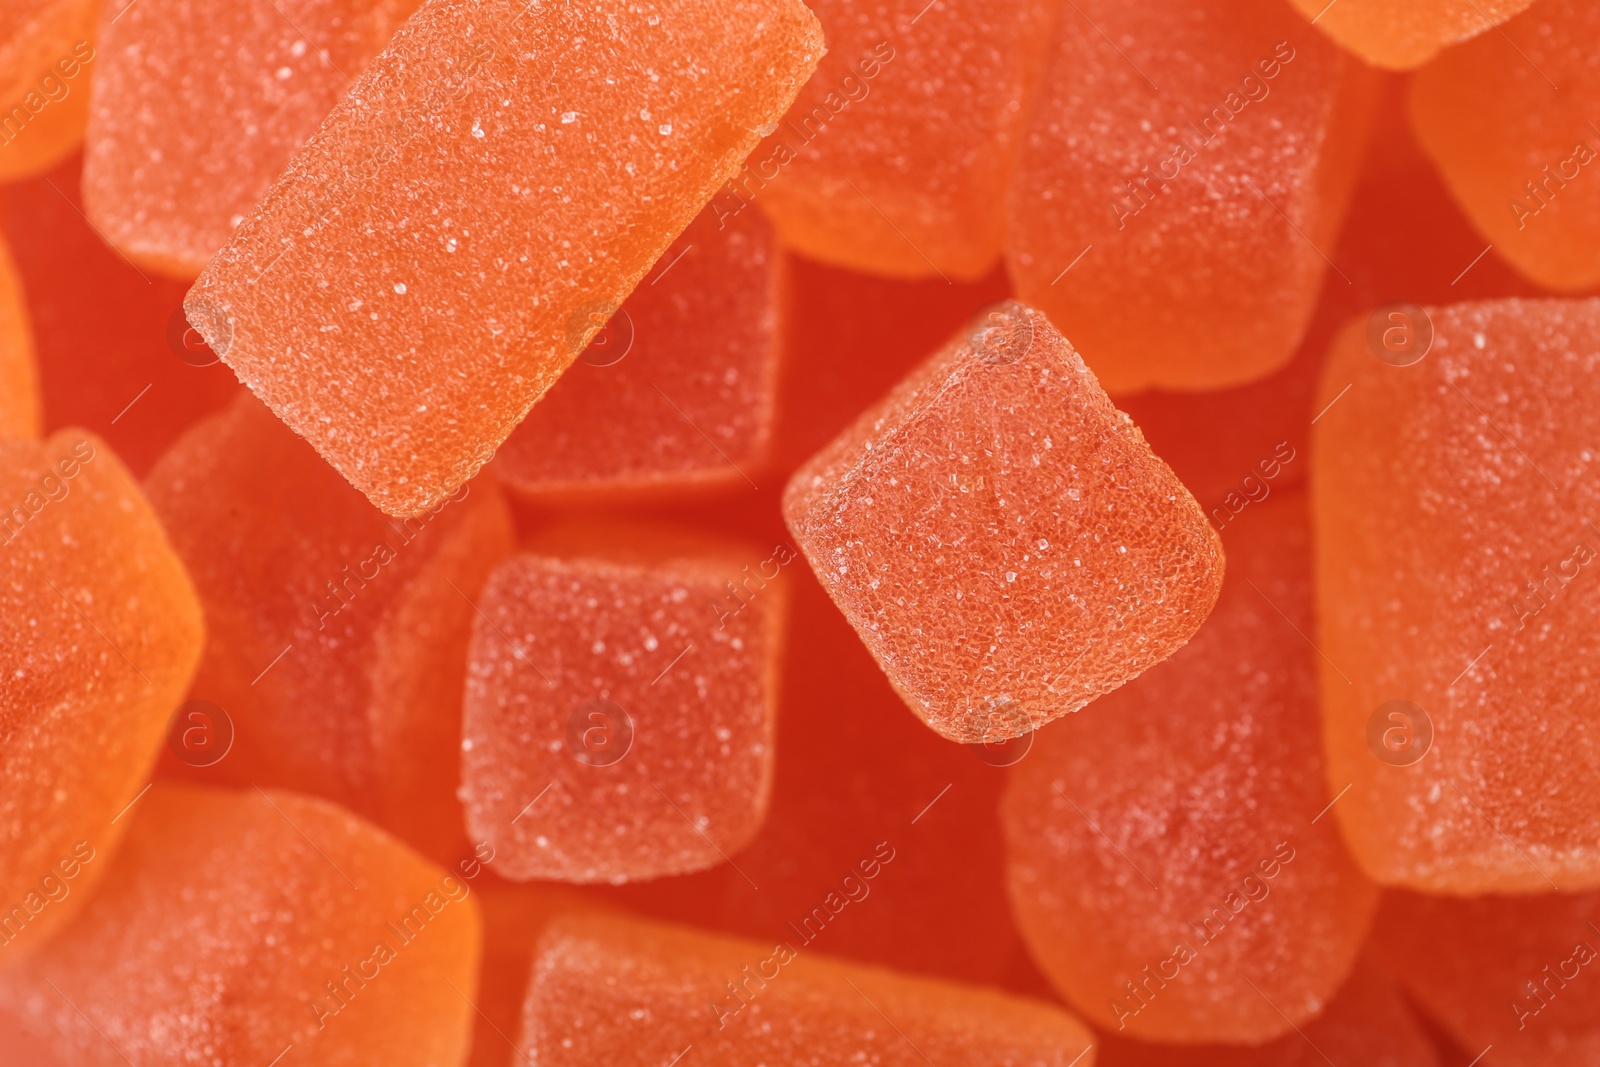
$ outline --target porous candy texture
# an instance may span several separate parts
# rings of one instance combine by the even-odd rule
[[[1291,0],[1295,7],[1327,35],[1374,66],[1394,70],[1408,70],[1422,66],[1450,45],[1478,36],[1529,7],[1533,0],[1338,0],[1333,5],[1324,0]],[[1496,66],[1515,59],[1499,55]],[[1489,75],[1494,68],[1482,68],[1482,72]]]
[[[517,555],[496,569],[483,593],[470,651],[462,745],[463,795],[471,837],[494,846],[494,870],[510,878],[619,883],[688,872],[723,863],[758,832],[770,799],[784,592],[777,575],[784,560],[756,548],[726,548],[695,535],[672,545],[646,532],[637,533],[584,536],[589,551]]]
[[[0,181],[13,181],[44,172],[72,152],[82,138],[88,113],[90,70],[97,57],[93,41],[98,4],[91,0],[0,0]]]
[[[140,800],[124,850],[80,920],[28,961],[0,977],[0,989],[34,1027],[47,1030],[58,1053],[86,1067],[164,1067],[171,1064],[267,1064],[279,1056],[319,1067],[372,1062],[421,1067],[463,1063],[471,1030],[482,923],[469,881],[435,867],[365,822],[324,801],[278,791],[230,792],[161,785]]]
[[[798,1067],[818,1063],[869,1063],[890,1067],[924,1067],[928,1064],[1006,1063],[1012,1067],[1092,1067],[1091,1034],[1080,1022],[1054,1006],[979,988],[915,977],[878,968],[838,962],[780,941],[777,945],[712,936],[682,928],[595,916],[557,919],[541,940],[524,1014],[523,1050],[540,1067],[603,1063],[624,1067],[659,1067],[693,1044],[692,1055],[715,1067],[760,1063],[773,1067]]]
[[[816,21],[798,0],[670,0],[569,5],[505,0],[429,0],[365,72],[192,290],[186,305],[191,320],[245,382],[381,509],[411,515],[437,504],[483,464],[598,330],[595,311],[615,309],[755,146],[758,129],[778,119],[823,52]]]
[[[746,486],[745,477],[757,475],[771,440],[778,372],[777,352],[779,259],[771,227],[757,211],[748,212],[720,224],[709,207],[678,238],[576,363],[529,413],[500,449],[493,471],[514,492],[541,499],[620,499],[730,485]]]
[[[1334,808],[1357,860],[1380,883],[1448,894],[1569,892],[1600,885],[1595,662],[1600,654],[1600,607],[1585,591],[1600,555],[1596,469],[1600,400],[1593,336],[1600,327],[1600,301],[1507,300],[1424,309],[1431,321],[1432,347],[1420,361],[1400,367],[1376,358],[1366,318],[1352,324],[1331,353],[1320,404],[1333,403],[1314,427],[1312,470],[1325,746],[1331,789],[1349,791]]]
[[[1158,0],[1087,0],[1064,13],[1029,123],[1010,200],[1006,258],[1019,298],[1040,308],[1076,344],[1112,396],[1152,387],[1188,390],[1214,389],[1258,379],[1289,361],[1306,329],[1359,164],[1375,77],[1328,42],[1279,0],[1246,0],[1231,4],[1176,5]]]
[[[1600,36],[1600,11],[1580,0],[1547,0],[1493,33],[1449,51],[1416,75],[1411,86],[1410,111],[1416,135],[1474,225],[1516,269],[1544,288],[1569,291],[1589,289],[1600,282],[1600,184],[1588,179],[1600,152],[1600,143],[1587,102],[1600,93],[1600,74],[1592,61]]]
[[[135,481],[104,442],[82,430],[66,430],[45,441],[0,441],[0,660],[0,965],[47,936],[76,912],[104,871],[128,823],[116,818],[138,794],[150,773],[169,721],[193,675],[203,640],[201,610],[187,575]]]
[[[34,344],[19,277],[7,245],[0,237],[0,438],[30,438],[39,436],[42,416]]]
[[[1587,988],[1600,955],[1600,893],[1556,894],[1522,897],[1487,896],[1469,900],[1455,900],[1405,892],[1388,893],[1378,914],[1374,941],[1417,1003],[1463,1047],[1476,1052],[1493,1045],[1480,1061],[1488,1067],[1584,1067],[1600,1058],[1600,1000]]]
[[[918,369],[791,477],[782,505],[786,521],[817,575],[914,712],[943,736],[970,743],[1017,736],[1081,707],[1164,659],[1190,638],[1213,606],[1223,578],[1223,548],[1193,499],[1107,397],[1072,345],[1036,310],[1011,302],[997,307]]]
[[[150,473],[148,490],[199,590],[211,633],[193,694],[222,706],[236,728],[234,747],[217,769],[242,784],[273,785],[328,797],[383,825],[432,856],[446,859],[463,846],[457,802],[460,703],[472,604],[489,570],[514,547],[509,515],[492,481],[474,481],[433,511],[404,521],[382,515],[254,398],[244,393],[228,410],[193,427]]]
[[[919,0],[821,0],[812,5],[826,35],[828,52],[784,118],[714,203],[722,214],[744,212],[753,203],[771,215],[785,244],[819,260],[863,271],[906,277],[980,278],[999,258],[1004,225],[1004,194],[1014,166],[1029,95],[1037,79],[1059,6],[1040,0],[993,0],[977,10]]]
[[[1274,1040],[1318,1015],[1351,971],[1378,896],[1350,858],[1332,818],[1317,818],[1330,801],[1320,748],[1315,652],[1305,639],[1312,627],[1311,563],[1305,495],[1294,491],[1255,506],[1228,528],[1228,576],[1214,612],[1191,640],[1168,659],[1072,718],[1042,732],[1012,774],[1002,810],[1014,913],[1037,962],[1071,1003],[1104,1029],[1154,1041],[1255,1043]]]
[[[421,0],[139,0],[138,4],[109,3],[102,16],[94,99],[85,148],[83,185],[87,212],[107,241],[143,267],[185,280],[194,279],[224,244],[340,98]]]

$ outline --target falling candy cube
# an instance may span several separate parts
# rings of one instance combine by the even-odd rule
[[[173,713],[193,677],[203,638],[201,610],[184,569],[136,482],[104,443],[81,430],[65,430],[44,441],[0,441],[0,806],[0,966],[59,927],[90,896],[129,822],[121,816],[145,784]]]
[[[1334,40],[1377,67],[1403,71],[1421,66],[1448,46],[1484,33],[1530,6],[1534,0],[1331,0],[1291,0],[1294,6]],[[1512,57],[1499,56],[1495,66],[1515,61]],[[1481,72],[1490,74],[1495,67],[1485,67]]]
[[[892,1067],[992,1063],[1023,1067],[1093,1067],[1092,1036],[1086,1027],[1058,1007],[992,991],[831,960],[784,941],[774,944],[713,936],[684,928],[599,916],[557,919],[541,940],[525,1007],[523,1054],[542,1067],[563,1067],[602,1063],[619,1067],[660,1067],[692,1045],[692,1055],[708,1067],[762,1064],[773,1067],[859,1062]]]
[[[1349,790],[1334,808],[1357,860],[1378,883],[1451,894],[1571,892],[1600,885],[1600,813],[1590,799],[1600,766],[1591,665],[1600,654],[1600,602],[1588,590],[1600,577],[1600,492],[1600,357],[1591,340],[1600,329],[1600,301],[1507,300],[1438,308],[1384,308],[1347,329],[1329,358],[1313,443],[1312,470],[1325,745],[1331,791]]]
[[[1037,962],[1067,999],[1102,1028],[1149,1040],[1180,1043],[1258,1043],[1279,1038],[1316,1016],[1351,971],[1378,895],[1351,860],[1332,817],[1319,818],[1330,801],[1318,738],[1316,653],[1305,637],[1312,625],[1311,562],[1305,495],[1296,491],[1253,506],[1227,528],[1228,575],[1215,610],[1191,641],[1168,659],[1072,718],[1041,732],[1013,771],[1003,809],[1013,910]]]
[[[969,743],[1019,735],[1081,707],[1170,655],[1197,630],[1217,598],[1224,566],[1221,544],[1187,491],[1146,445],[1136,426],[1113,407],[1079,354],[1038,311],[1008,302],[951,342],[793,476],[785,492],[784,516],[814,570],[912,709],[940,734]]]
[[[0,438],[31,438],[40,434],[41,408],[33,338],[16,269],[4,241],[0,238]]]
[[[798,0],[663,0],[659,3],[542,4],[515,0],[429,0],[360,78],[192,290],[186,305],[192,322],[245,382],[377,505],[393,514],[414,514],[436,505],[480,467],[599,329],[596,313],[614,310],[755,146],[759,129],[779,118],[823,51],[815,20]]]
[[[511,878],[623,882],[699,870],[725,861],[758,831],[770,798],[777,681],[784,599],[779,570],[794,557],[791,549],[726,548],[698,536],[613,530],[555,533],[554,554],[522,554],[502,564],[488,581],[473,630],[463,729],[463,796],[471,836],[495,848],[494,870]]]
[[[0,977],[0,992],[35,1027],[47,1030],[58,1053],[88,1067],[151,1067],[181,1063],[269,1064],[278,1056],[316,1067],[368,1062],[418,1067],[463,1063],[471,1030],[482,921],[468,880],[426,862],[366,822],[324,801],[276,791],[229,792],[160,785],[139,801],[125,848],[81,918],[47,947]]]
[[[276,0],[242,3],[235,0],[117,0],[108,6],[98,45],[100,55],[84,163],[86,211],[107,240],[140,265],[185,280],[194,279],[223,244],[382,46],[419,0]]]

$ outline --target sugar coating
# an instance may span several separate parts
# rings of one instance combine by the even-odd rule
[[[596,307],[616,308],[755,145],[759,128],[778,119],[823,51],[815,20],[797,0],[628,0],[574,6],[521,0],[429,0],[360,78],[192,290],[186,306],[192,320],[245,382],[377,505],[393,514],[414,514],[437,503],[478,469],[587,343]]]
[[[755,210],[720,222],[710,207],[699,214],[612,318],[601,344],[592,343],[584,359],[560,379],[503,444],[493,470],[516,492],[544,499],[626,497],[745,483],[764,459],[772,430],[777,382],[776,311],[779,260],[771,226]]]
[[[1449,899],[1398,891],[1387,894],[1378,915],[1374,941],[1420,1007],[1463,1047],[1495,1046],[1483,1062],[1494,1067],[1583,1067],[1600,1057],[1600,1002],[1586,987],[1600,942],[1592,927],[1600,922],[1600,893]]]
[[[522,885],[486,879],[475,893],[483,919],[483,947],[471,1051],[466,1067],[507,1067],[526,1062],[520,1050],[511,1043],[520,1032],[522,1008],[531,976],[536,942],[555,916],[568,912],[593,909],[596,905],[571,889],[544,884]]]
[[[31,438],[40,435],[42,413],[33,337],[15,264],[4,240],[0,238],[0,438]]]
[[[1007,262],[1019,298],[1039,306],[1075,342],[1112,396],[1152,387],[1188,390],[1214,389],[1260,378],[1289,360],[1309,321],[1359,163],[1373,78],[1278,0],[1179,6],[1153,0],[1087,0],[1064,14],[1029,123],[1009,203]]]
[[[14,906],[25,906],[24,921],[5,926],[0,943],[0,964],[61,926],[89,895],[88,886],[100,879],[128,823],[112,821],[139,792],[149,775],[172,715],[194,674],[204,637],[200,606],[183,567],[133,478],[102,440],[73,428],[43,441],[0,441],[0,838],[0,907],[9,918]],[[44,880],[64,881],[62,864],[80,860],[79,843],[93,856],[68,884],[72,894],[38,907]]]
[[[519,555],[497,567],[482,595],[470,652],[462,742],[462,793],[470,835],[495,847],[494,869],[517,881],[538,878],[582,883],[631,881],[699,870],[724,862],[759,830],[770,797],[783,598],[782,586],[747,580],[743,567],[759,570],[766,552],[728,550],[696,538],[658,558],[617,554]]]
[[[915,0],[820,0],[812,5],[827,38],[828,53],[772,135],[753,154],[745,172],[712,203],[741,212],[751,200],[771,215],[785,244],[817,259],[862,271],[912,277],[980,278],[998,259],[1004,226],[1004,192],[1015,162],[1028,95],[1037,79],[1058,7],[1041,0],[992,0],[979,9]]]
[[[1404,368],[1381,362],[1368,347],[1365,319],[1352,324],[1333,350],[1324,376],[1322,405],[1350,386],[1314,427],[1312,470],[1325,743],[1330,787],[1351,790],[1334,808],[1357,860],[1380,883],[1449,894],[1571,892],[1600,885],[1600,807],[1596,804],[1600,751],[1595,718],[1600,610],[1586,588],[1600,554],[1595,481],[1600,432],[1595,334],[1600,328],[1600,301],[1507,300],[1424,309],[1432,321],[1433,347],[1421,361]],[[1432,748],[1415,764],[1396,767],[1376,756],[1368,726],[1382,704],[1411,701],[1432,721]],[[1398,728],[1397,745],[1420,732],[1383,714],[1380,729]]]
[[[928,1064],[1004,1063],[1012,1067],[1092,1067],[1091,1034],[1079,1021],[1055,1006],[981,988],[921,978],[866,965],[844,963],[786,945],[718,937],[683,928],[599,915],[557,919],[541,940],[525,1008],[521,1048],[542,1067],[603,1063],[626,1067],[657,1067],[693,1043],[692,1055],[709,1065],[764,1064],[768,1067],[799,1067],[820,1063],[867,1063],[889,1067],[924,1067]]]
[[[195,278],[259,201],[290,160],[420,0],[141,0],[133,5],[114,4],[101,27],[94,99],[84,157],[85,210],[107,240],[138,264],[186,281]]]
[[[194,696],[220,704],[235,724],[235,746],[218,769],[239,782],[289,788],[328,797],[380,823],[434,857],[445,859],[463,850],[457,802],[459,712],[473,599],[492,566],[514,546],[509,514],[491,481],[466,485],[436,511],[401,522],[380,513],[255,399],[244,393],[227,411],[201,422],[185,434],[148,476],[151,499],[193,575],[212,633],[195,682]]]
[[[95,60],[94,29],[99,5],[92,0],[0,0],[0,113],[7,121],[0,128],[0,181],[14,181],[43,172],[71,153],[82,139],[88,115],[88,66]]]
[[[1037,311],[1012,302],[957,337],[794,474],[782,502],[787,523],[818,576],[911,708],[939,733],[966,743],[1017,736],[1085,705],[1171,654],[1194,633],[1214,604],[1223,576],[1223,548],[1193,499],[1106,396],[1072,345]]]
[[[1067,999],[1102,1028],[1153,1041],[1257,1043],[1277,1039],[1320,1013],[1354,966],[1378,893],[1353,864],[1331,818],[1312,822],[1330,801],[1319,745],[1315,652],[1305,639],[1312,626],[1309,526],[1303,492],[1275,496],[1241,515],[1227,530],[1228,575],[1214,611],[1192,639],[1165,661],[1067,721],[1043,731],[1012,772],[1002,810],[1014,913],[1036,961]],[[1270,1002],[1251,989],[1251,981],[1270,993]]]
[[[1276,1040],[1258,1046],[1227,1045],[1176,1046],[1151,1044],[1110,1036],[1099,1044],[1098,1067],[1324,1067],[1328,1064],[1362,1064],[1368,1067],[1440,1067],[1440,1058],[1427,1031],[1422,1028],[1392,975],[1369,953],[1362,956],[1351,975],[1321,1015]]]
[[[1341,0],[1335,5],[1327,5],[1325,0],[1291,0],[1295,7],[1335,41],[1377,67],[1395,70],[1408,70],[1423,66],[1444,48],[1484,33],[1529,7],[1533,0]],[[1494,68],[1483,68],[1483,73],[1491,73]]]
[[[428,1067],[464,1062],[470,1030],[482,925],[470,884],[424,860],[362,820],[327,802],[279,791],[223,791],[159,785],[139,801],[125,848],[82,918],[42,951],[0,978],[0,989],[31,1025],[46,1029],[57,1052],[89,1067],[269,1063],[292,1045],[291,1057],[317,1067],[366,1062]]]
[[[1571,291],[1591,289],[1600,281],[1600,188],[1584,179],[1600,151],[1600,138],[1588,124],[1591,115],[1585,103],[1600,92],[1600,71],[1595,62],[1595,43],[1600,40],[1600,11],[1580,0],[1547,0],[1497,31],[1447,52],[1413,78],[1409,109],[1415,134],[1473,224],[1517,270],[1544,288]],[[1517,61],[1504,63],[1507,52]]]

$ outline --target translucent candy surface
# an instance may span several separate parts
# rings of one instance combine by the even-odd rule
[[[1424,65],[1445,47],[1481,34],[1530,6],[1534,0],[1335,0],[1291,0],[1295,7],[1331,38],[1375,66],[1403,71]],[[1513,62],[1512,57],[1500,56],[1500,62]]]
[[[191,292],[185,307],[196,325],[239,376],[375,503],[394,514],[414,514],[437,503],[477,470],[588,342],[596,309],[617,306],[757,143],[757,129],[779,118],[823,51],[815,20],[798,0],[663,0],[651,4],[530,5],[520,0],[433,0],[419,11],[349,92]]]
[[[6,243],[0,237],[0,438],[26,438],[39,436],[42,416],[33,339],[18,275]]]
[[[1419,1005],[1439,1023],[1486,1067],[1582,1067],[1600,1058],[1600,1000],[1589,987],[1600,952],[1600,895],[1589,893],[1452,900],[1405,892],[1387,894],[1375,928],[1375,941]]]
[[[1378,329],[1433,335],[1426,356],[1408,366],[1391,365],[1373,353],[1394,357],[1360,320],[1340,338],[1325,372],[1322,404],[1332,404],[1313,430],[1313,478],[1325,742],[1332,791],[1350,790],[1335,808],[1357,860],[1380,882],[1446,893],[1573,891],[1600,884],[1600,819],[1596,806],[1596,602],[1584,592],[1600,550],[1595,514],[1596,358],[1590,339],[1600,326],[1600,301],[1505,300],[1427,309],[1409,319],[1378,319]]]
[[[1592,180],[1600,154],[1600,136],[1591,125],[1591,102],[1600,91],[1600,72],[1594,65],[1595,46],[1600,42],[1600,10],[1580,0],[1547,0],[1497,30],[1442,55],[1413,79],[1410,109],[1417,136],[1476,227],[1518,270],[1543,287],[1561,290],[1586,290],[1600,283],[1600,183]]]
[[[371,826],[326,802],[284,792],[229,792],[158,786],[139,801],[125,848],[81,920],[25,964],[0,976],[0,988],[34,1026],[46,1028],[58,1053],[88,1067],[151,1067],[181,1063],[267,1064],[279,1056],[320,1067],[372,1061],[417,1067],[462,1063],[466,1056],[481,931],[481,922],[469,882],[428,863]]]
[[[93,111],[87,136],[83,184],[88,214],[106,239],[140,265],[180,279],[193,279],[220,249],[336,103],[420,0],[140,0],[136,5],[122,1],[111,6],[101,27]]]
[[[473,482],[433,513],[402,521],[383,516],[253,398],[244,394],[228,411],[204,421],[184,436],[150,473],[148,490],[200,592],[211,634],[193,694],[222,706],[235,725],[235,748],[218,767],[238,782],[287,787],[328,797],[367,815],[435,857],[451,856],[460,848],[460,811],[455,799],[461,694],[473,601],[489,571],[513,547],[509,518],[493,482]]]
[[[1156,1],[1086,0],[1064,14],[1032,116],[1010,198],[1007,261],[1019,297],[1041,308],[1071,338],[1113,396],[1154,386],[1190,390],[1213,389],[1257,379],[1287,362],[1305,331],[1364,145],[1372,78],[1278,0],[1173,7]]]
[[[0,0],[0,181],[13,181],[45,171],[73,151],[82,137],[88,113],[90,71],[96,59],[94,25],[99,5],[92,0]]]
[[[674,543],[654,532],[612,530],[574,533],[550,554],[520,555],[497,567],[482,595],[471,647],[463,732],[463,796],[470,835],[495,847],[494,869],[510,878],[621,882],[697,870],[723,862],[759,829],[769,800],[784,595],[776,553],[754,547],[727,548],[694,534]]]
[[[778,257],[770,226],[758,212],[748,212],[720,223],[708,207],[672,245],[576,363],[517,427],[498,453],[494,473],[518,493],[542,498],[622,498],[684,491],[700,487],[746,486],[745,477],[758,475],[771,438],[777,380]]]
[[[516,1041],[520,1038],[522,1010],[531,973],[537,939],[557,914],[594,907],[572,892],[547,886],[512,886],[488,874],[475,888],[484,923],[483,957],[480,975],[469,1067],[509,1067],[526,1061]],[[489,851],[480,845],[479,854],[488,855]]]
[[[794,475],[784,497],[784,517],[814,570],[911,708],[941,735],[968,742],[1012,737],[1079,708],[1168,656],[1196,631],[1215,601],[1223,570],[1222,546],[1186,490],[1146,446],[1136,427],[1113,407],[1076,351],[1038,312],[1010,302],[952,341]]]
[[[203,643],[202,617],[189,579],[136,483],[104,442],[80,430],[60,432],[46,441],[0,441],[0,658],[0,947],[1,962],[60,927],[98,881],[128,824],[118,817],[145,783],[172,713],[188,687]]]
[[[721,212],[743,212],[753,202],[772,216],[785,243],[817,259],[860,270],[903,276],[979,279],[998,259],[1004,225],[1004,192],[1014,164],[1025,107],[1057,15],[1057,5],[1039,0],[993,0],[979,8],[927,4],[927,0],[821,0],[812,5],[826,36],[828,52],[790,110],[726,190],[713,201]]]
[[[1316,653],[1306,639],[1312,628],[1311,565],[1305,494],[1292,491],[1251,508],[1227,528],[1228,575],[1214,612],[1190,641],[1165,661],[1070,719],[1040,732],[1030,753],[1014,768],[1003,807],[1010,885],[1017,920],[1043,970],[1078,1009],[1105,1029],[1158,1041],[1254,1043],[1278,1038],[1320,1013],[1351,970],[1378,895],[1350,860],[1333,819],[1320,817],[1330,801],[1318,740]]]
[[[556,921],[541,940],[525,1011],[524,1048],[541,1067],[602,1063],[625,1067],[658,1067],[692,1044],[694,1057],[712,1065],[765,1064],[769,1067],[796,1067],[816,1063],[870,1063],[890,1067],[924,1067],[928,1064],[1004,1063],[1020,1067],[1093,1067],[1088,1028],[1057,1007],[979,988],[940,982],[834,960],[790,946],[715,937],[682,928],[587,916]]]

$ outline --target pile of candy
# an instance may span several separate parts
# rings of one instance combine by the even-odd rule
[[[1571,0],[111,0],[0,0],[0,1067],[391,1065],[397,1067],[1328,1065],[1538,1067],[1600,1064],[1600,730],[1600,299],[1600,64],[1600,7]]]

